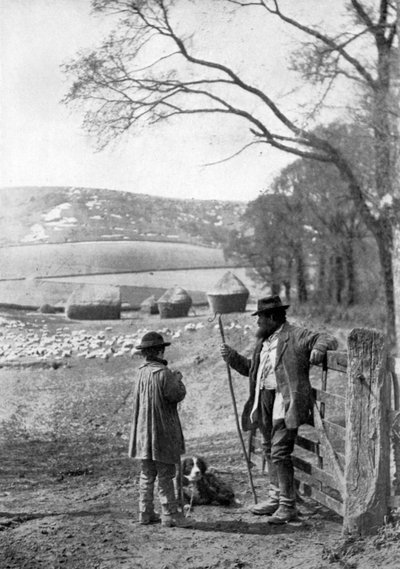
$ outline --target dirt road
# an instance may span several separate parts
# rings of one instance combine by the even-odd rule
[[[247,508],[254,502],[235,427],[233,412],[226,381],[226,369],[218,354],[219,336],[207,314],[183,320],[160,321],[159,317],[135,314],[112,324],[67,322],[62,315],[3,313],[0,326],[3,354],[0,372],[0,441],[1,445],[0,482],[0,569],[182,569],[250,569],[396,568],[400,567],[399,530],[393,526],[386,528],[386,534],[371,540],[344,541],[341,537],[341,519],[325,509],[307,501],[300,504],[300,521],[281,526],[269,526],[265,518],[252,515]],[[125,456],[129,429],[132,379],[138,362],[131,354],[136,339],[148,329],[158,329],[173,343],[167,356],[172,367],[182,370],[188,394],[180,409],[189,454],[201,454],[234,488],[238,505],[231,508],[208,506],[196,507],[191,513],[193,528],[168,528],[142,526],[137,523],[137,466]],[[244,314],[224,319],[229,342],[242,351],[250,351],[253,342],[250,315]],[[257,466],[253,470],[257,494],[262,499],[268,479]],[[240,409],[247,395],[247,383],[235,376],[235,392]],[[9,356],[18,347],[19,355]],[[65,347],[70,339],[68,355]]]

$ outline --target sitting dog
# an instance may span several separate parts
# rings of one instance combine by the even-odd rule
[[[183,458],[182,465],[182,488],[184,500],[191,505],[231,505],[235,503],[234,493],[231,487],[216,476],[213,472],[209,471],[206,463],[204,459],[200,457]]]

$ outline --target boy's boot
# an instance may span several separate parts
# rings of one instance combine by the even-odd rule
[[[190,518],[186,518],[182,512],[177,511],[170,514],[162,514],[161,523],[163,527],[175,527],[188,528],[193,527],[193,520]]]
[[[162,497],[160,495],[161,505],[161,525],[164,527],[192,527],[193,521],[189,518],[185,518],[184,514],[178,511],[176,498],[173,485],[172,484],[169,490],[164,486],[163,490]]]
[[[168,467],[168,465],[165,465],[159,468],[158,486],[161,506],[161,523],[163,527],[191,527],[193,523],[190,519],[186,518],[183,513],[178,511],[174,482],[173,480],[175,472]]]
[[[283,524],[287,522],[297,520],[298,516],[298,512],[296,506],[296,496],[294,480],[294,471],[291,459],[290,459],[277,463],[277,467],[280,493],[279,502],[279,506],[272,516],[269,518],[268,522],[272,524]]]

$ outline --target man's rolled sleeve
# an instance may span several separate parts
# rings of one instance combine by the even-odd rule
[[[336,350],[338,347],[338,343],[335,337],[332,336],[328,334],[320,334],[317,338],[317,339],[314,345],[313,344],[313,349],[315,349],[325,353],[329,350]]]
[[[227,361],[228,365],[240,374],[244,376],[249,376],[251,364],[251,360],[239,354],[239,353],[232,349],[228,356]]]

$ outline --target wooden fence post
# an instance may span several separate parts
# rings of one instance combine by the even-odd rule
[[[388,502],[390,491],[390,379],[387,370],[387,354],[384,335],[376,330],[352,329],[348,339],[348,382],[346,402],[345,480],[343,532],[352,534],[365,535],[374,533],[383,523],[388,511]]]

